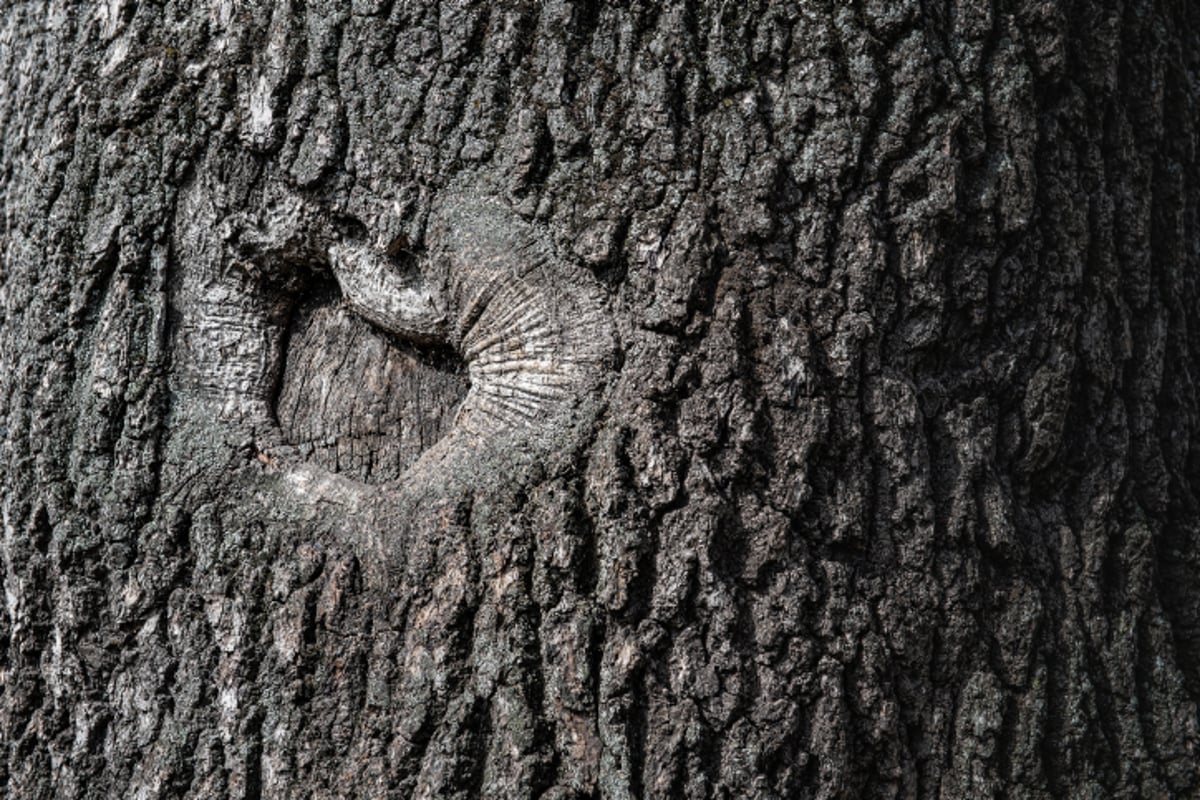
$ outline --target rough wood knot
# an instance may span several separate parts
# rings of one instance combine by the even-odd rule
[[[487,492],[513,491],[556,452],[573,452],[597,412],[614,361],[615,341],[604,290],[587,270],[558,257],[546,233],[491,196],[449,190],[430,208],[421,255],[404,258],[359,233],[365,226],[334,227],[329,213],[292,198],[275,199],[235,233],[223,233],[225,251],[235,239],[239,269],[214,269],[184,285],[186,352],[184,371],[200,395],[218,398],[223,414],[232,408],[262,424],[261,406],[281,372],[284,337],[277,333],[283,318],[278,297],[297,263],[319,261],[332,272],[349,307],[375,326],[401,339],[451,346],[462,358],[471,384],[450,431],[393,484],[369,485],[301,463],[280,447],[270,462],[281,464],[293,497],[310,506],[334,505],[355,539],[365,537],[385,553],[398,530],[413,529],[415,517]],[[253,328],[253,341],[232,348],[220,344]],[[249,286],[259,286],[258,297],[236,300]]]

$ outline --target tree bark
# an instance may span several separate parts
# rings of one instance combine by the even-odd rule
[[[1184,0],[1020,0],[595,3],[563,1],[16,2],[0,18],[0,314],[0,584],[0,785],[6,798],[1081,798],[1200,797],[1200,338],[1200,10]]]

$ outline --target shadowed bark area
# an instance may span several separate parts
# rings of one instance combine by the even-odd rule
[[[1041,0],[645,2],[337,0],[78,4],[10,1],[0,18],[0,585],[0,786],[7,798],[984,798],[1200,797],[1200,338],[1200,10],[1184,0]],[[349,240],[389,273],[372,285],[475,288],[439,252],[473,252],[436,213],[463,186],[513,218],[496,235],[530,257],[528,280],[555,310],[582,296],[612,324],[618,354],[573,383],[570,424],[535,418],[437,477],[412,465],[451,435],[471,377],[458,341],[413,342],[371,324],[338,289],[336,248]],[[562,325],[544,336],[538,316],[519,343],[549,361],[565,335],[580,349],[608,347]],[[321,496],[295,489],[299,475],[324,475]]]

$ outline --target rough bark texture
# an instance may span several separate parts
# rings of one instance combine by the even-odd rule
[[[1200,336],[1200,11],[1187,0],[946,0],[596,2],[343,0],[107,2],[8,2],[0,18],[0,411],[3,610],[0,614],[0,785],[6,798],[983,798],[1200,798]],[[468,314],[472,270],[496,257],[525,282],[482,295],[510,355],[487,362],[440,313]],[[481,364],[517,369],[509,418],[469,429],[458,405],[489,392]],[[486,236],[443,208],[464,195],[497,211]],[[346,277],[355,263],[409,302],[398,311]],[[472,435],[479,458],[437,460]],[[525,301],[540,317],[503,316]]]

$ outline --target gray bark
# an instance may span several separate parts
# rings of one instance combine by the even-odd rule
[[[1191,2],[1003,0],[601,3],[354,0],[69,3],[9,2],[0,18],[0,244],[0,562],[0,787],[8,798],[757,798],[1200,797],[1200,356],[1200,13]]]

